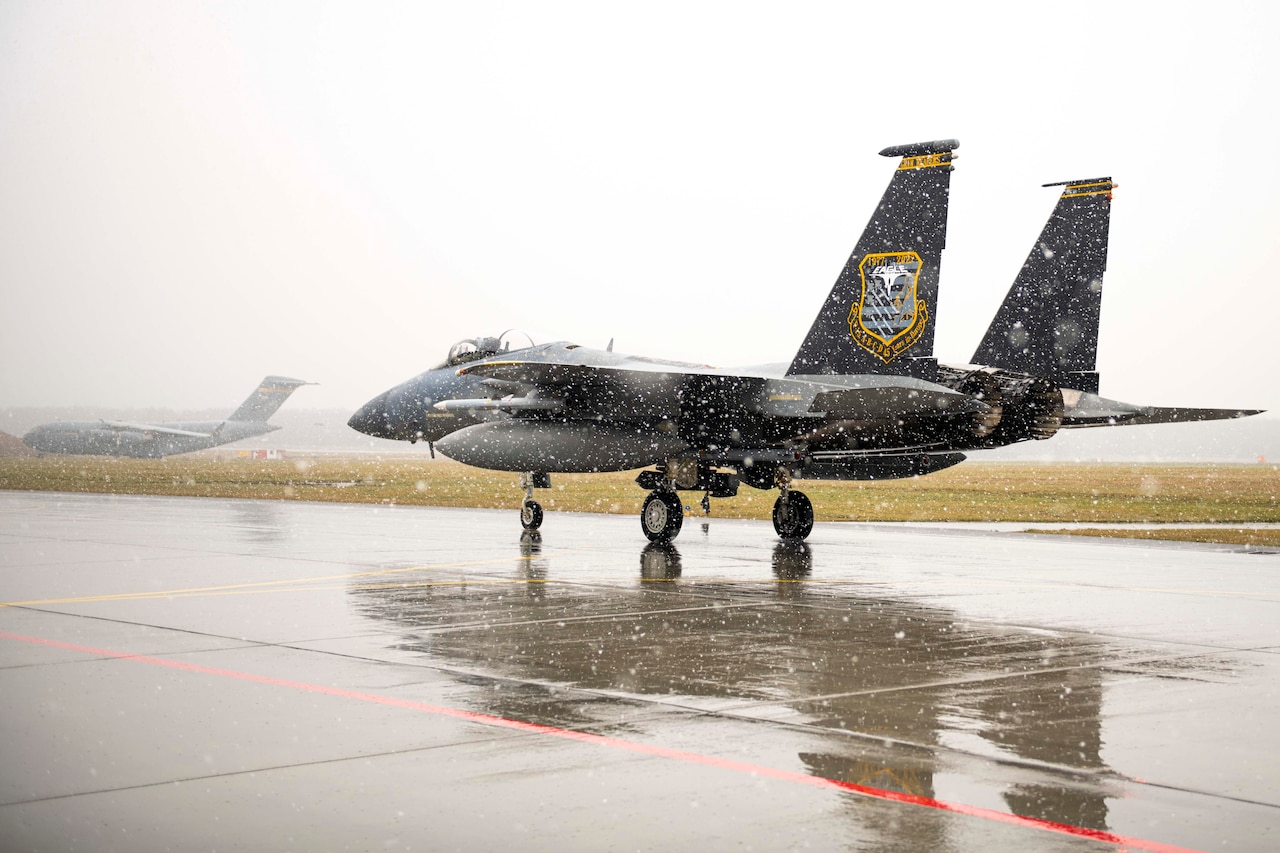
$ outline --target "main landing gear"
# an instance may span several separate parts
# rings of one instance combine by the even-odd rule
[[[814,514],[811,501],[804,493],[784,488],[783,492],[774,504],[772,515],[773,525],[779,536],[785,540],[805,540],[812,530],[814,522]]]
[[[775,477],[775,484],[780,490],[780,495],[773,507],[772,518],[774,529],[782,539],[790,541],[804,540],[811,533],[814,522],[814,514],[811,501],[805,494],[791,489],[791,474],[786,468],[778,468]]]
[[[686,472],[678,464],[681,460],[669,460],[664,470],[642,472],[637,478],[638,485],[651,490],[641,509],[641,526],[646,537],[653,542],[668,542],[679,534],[684,518],[684,509],[676,490],[706,490],[701,502],[704,515],[710,515],[710,497],[730,497],[737,493],[738,477],[692,467]],[[780,466],[775,473],[761,472],[764,476],[748,483],[757,488],[768,489],[772,485],[780,490],[780,495],[773,507],[772,518],[775,531],[784,541],[802,541],[811,533],[814,523],[813,504],[804,493],[791,489],[791,471]]]
[[[701,464],[695,459],[670,459],[656,470],[641,471],[636,480],[637,484],[650,491],[644,502],[641,513],[641,526],[646,537],[653,542],[668,542],[678,535],[683,524],[685,508],[676,490],[705,492],[700,504],[704,515],[710,516],[711,497],[721,498],[734,496],[738,489],[738,478],[733,475],[717,472],[709,465]]]
[[[637,477],[638,484],[649,490],[641,511],[641,526],[646,537],[652,542],[662,543],[669,542],[677,537],[683,525],[685,509],[677,493],[677,489],[704,491],[701,507],[705,515],[710,515],[711,498],[732,497],[738,490],[738,476],[699,469],[692,461],[683,468],[673,460],[663,469],[644,471]],[[813,504],[804,493],[791,489],[791,472],[780,466],[772,477],[772,485],[781,491],[773,507],[772,516],[774,529],[784,541],[802,541],[811,533],[814,523]],[[534,488],[551,488],[550,475],[544,472],[521,473],[519,483],[524,492],[520,516],[523,530],[534,531],[540,529],[544,516],[543,508],[534,498]],[[755,488],[770,489],[770,473],[766,470],[760,478],[747,481]]]
[[[525,495],[521,508],[521,523],[524,530],[529,531],[537,530],[541,526],[544,515],[541,505],[533,499],[533,488],[550,488],[550,474],[539,472],[529,472],[520,474],[520,487],[524,489]]]

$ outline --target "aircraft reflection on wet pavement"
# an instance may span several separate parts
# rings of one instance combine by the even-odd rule
[[[741,484],[780,492],[773,509],[773,527],[783,539],[806,539],[815,521],[811,500],[792,486],[793,479],[876,480],[919,476],[957,465],[967,452],[1050,438],[1062,429],[1214,420],[1255,414],[1253,410],[1150,407],[1100,398],[1096,356],[1113,187],[1110,177],[1064,182],[1060,199],[968,365],[940,365],[932,351],[955,139],[885,148],[881,155],[902,158],[876,210],[791,363],[732,370],[621,354],[562,342],[539,342],[515,331],[458,342],[442,364],[373,398],[349,419],[351,428],[375,437],[426,443],[455,460],[478,467],[521,473],[523,528],[538,529],[544,516],[534,490],[550,487],[550,474],[643,469],[636,482],[650,492],[640,513],[643,532],[652,541],[669,541],[679,534],[685,515],[679,491],[700,491],[706,515],[713,497],[733,497]]]
[[[1007,774],[1001,794],[1012,814],[1106,831],[1109,805],[1120,777],[1102,759],[1103,675],[1111,666],[1141,673],[1150,652],[1090,636],[968,623],[953,610],[859,592],[855,582],[812,582],[813,552],[807,543],[780,542],[773,553],[773,583],[684,577],[680,550],[672,543],[648,543],[640,553],[636,585],[554,583],[554,564],[537,532],[522,537],[518,553],[527,558],[511,584],[352,585],[348,592],[358,613],[395,626],[398,651],[424,655],[456,672],[473,672],[499,684],[480,701],[480,712],[556,727],[606,731],[617,719],[592,716],[603,696],[793,725],[814,736],[813,749],[797,755],[814,776],[934,798],[936,775],[995,757]],[[918,839],[940,830],[927,816],[896,814],[891,832]],[[1160,661],[1158,674],[1192,676],[1213,663],[1203,658],[1180,662]],[[864,821],[887,820],[883,812],[854,798],[849,807]],[[565,696],[580,689],[595,700]],[[901,824],[919,819],[916,830]]]

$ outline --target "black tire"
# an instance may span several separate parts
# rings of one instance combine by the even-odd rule
[[[536,530],[541,526],[544,515],[541,506],[535,501],[530,500],[523,502],[521,510],[521,523],[523,528],[530,531]]]
[[[786,540],[803,540],[811,533],[814,522],[814,515],[811,501],[803,492],[790,491],[785,508],[781,496],[775,503],[773,510],[773,525],[779,536]]]
[[[666,491],[654,491],[649,494],[644,503],[641,514],[642,529],[649,540],[655,542],[665,542],[674,539],[680,531],[683,521],[683,511],[678,498],[674,492]]]

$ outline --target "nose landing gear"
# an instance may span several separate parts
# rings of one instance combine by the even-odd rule
[[[525,496],[521,506],[521,523],[524,530],[529,531],[537,530],[541,526],[544,514],[541,505],[533,499],[533,488],[550,488],[550,474],[539,472],[527,472],[520,475],[520,487],[524,489]]]
[[[814,514],[811,500],[804,493],[792,489],[790,473],[780,467],[777,477],[777,485],[780,490],[780,495],[773,507],[772,518],[774,529],[782,539],[790,541],[804,540],[811,533],[814,522]]]
[[[779,536],[785,540],[803,540],[811,533],[814,522],[814,515],[811,500],[802,492],[785,490],[775,503],[772,514],[773,525]]]

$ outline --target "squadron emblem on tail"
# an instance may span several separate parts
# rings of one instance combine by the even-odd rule
[[[887,364],[915,344],[920,337],[928,321],[927,305],[918,296],[917,285],[922,265],[921,256],[913,252],[868,253],[859,264],[861,291],[859,301],[851,307],[848,317],[850,334],[857,344]]]

